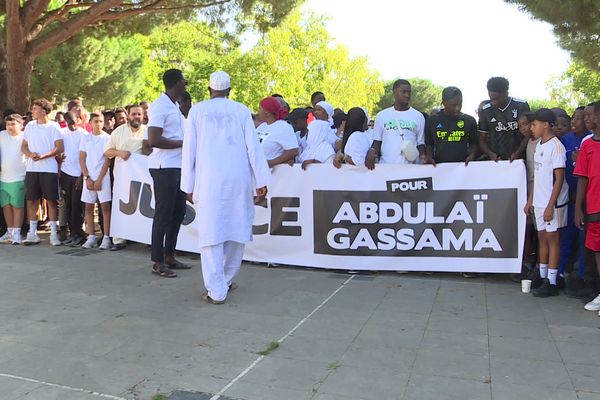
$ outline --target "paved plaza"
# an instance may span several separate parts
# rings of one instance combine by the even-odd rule
[[[0,246],[0,398],[4,400],[202,399],[285,400],[506,400],[600,400],[600,319],[595,312],[586,312],[580,302],[563,296],[540,300],[520,292],[520,286],[501,276],[466,280],[455,274],[397,274],[349,275],[330,271],[245,265],[238,280],[239,286],[222,306],[209,305],[201,300],[203,289],[199,261],[183,257],[196,268],[181,272],[179,279],[161,279],[151,274],[146,246],[136,245],[118,253],[41,245],[32,247]]]

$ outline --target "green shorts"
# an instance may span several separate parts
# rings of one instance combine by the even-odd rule
[[[0,207],[4,207],[10,205],[16,208],[24,208],[25,204],[25,181],[19,181],[17,182],[9,182],[11,183],[0,182]]]

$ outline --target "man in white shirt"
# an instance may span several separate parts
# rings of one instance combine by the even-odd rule
[[[186,210],[186,196],[180,189],[184,117],[181,112],[177,100],[185,93],[187,83],[181,71],[176,69],[169,69],[163,75],[163,82],[165,86],[165,91],[158,99],[153,102],[148,111],[149,116],[148,129],[148,144],[154,149],[148,158],[148,167],[154,183],[155,213],[152,226],[151,253],[151,258],[153,262],[152,272],[162,277],[172,278],[177,276],[171,269],[189,269],[188,266],[178,261],[174,258],[178,235]]]
[[[113,130],[110,136],[110,140],[106,146],[105,151],[105,156],[112,160],[116,160],[114,164],[114,175],[119,174],[120,168],[127,168],[125,163],[132,154],[143,154],[147,155],[151,152],[143,146],[143,142],[145,142],[144,138],[147,128],[143,123],[145,111],[141,105],[130,106],[128,117],[128,123],[120,126]],[[126,240],[120,238],[112,237],[113,247],[110,249],[114,251],[126,248]]]
[[[84,234],[82,229],[83,221],[83,209],[81,199],[83,184],[83,179],[79,157],[79,151],[82,138],[88,134],[86,130],[80,126],[82,120],[73,112],[68,112],[64,115],[68,126],[62,129],[62,134],[64,145],[63,159],[61,165],[60,184],[62,199],[62,206],[65,211],[60,213],[64,221],[61,218],[61,231],[63,228],[62,224],[66,222],[65,229],[68,224],[70,237],[62,244],[76,246],[81,245],[85,240]]]
[[[202,297],[211,304],[223,304],[229,292],[237,286],[233,281],[240,269],[246,243],[252,241],[252,225],[254,217],[254,193],[259,201],[267,195],[267,186],[271,178],[270,170],[256,134],[250,110],[241,104],[228,99],[230,91],[230,78],[225,72],[219,71],[211,75],[209,88],[211,99],[194,105],[191,110],[186,124],[183,154],[181,188],[194,202],[198,224],[198,240],[202,261],[202,272],[207,292]]]
[[[382,111],[376,116],[372,147],[375,151],[369,151],[365,163],[369,169],[374,169],[376,157],[381,155],[381,163],[398,164],[414,164],[419,158],[422,164],[427,162],[424,132],[425,118],[421,112],[410,107],[412,89],[410,83],[403,79],[398,79],[393,86],[393,91],[395,102],[393,106]]]
[[[48,100],[40,99],[34,101],[31,109],[33,120],[28,123],[25,128],[22,146],[22,152],[28,159],[25,178],[27,209],[27,214],[30,219],[30,229],[26,239],[23,244],[27,245],[40,243],[40,239],[37,233],[37,211],[40,200],[45,197],[47,203],[49,222],[51,230],[50,243],[53,247],[61,245],[58,234],[58,224],[57,201],[59,197],[58,188],[58,165],[56,156],[64,152],[64,145],[59,125],[55,122],[50,120],[48,116],[52,109],[52,105]]]

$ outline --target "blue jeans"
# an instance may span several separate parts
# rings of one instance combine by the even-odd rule
[[[579,251],[578,258],[578,276],[583,279],[585,270],[584,261],[584,246],[585,238],[584,231],[577,228],[574,223],[575,205],[570,203],[568,204],[568,225],[560,230],[560,251],[559,274],[563,274],[566,266],[575,248]],[[577,247],[574,245],[577,241]]]

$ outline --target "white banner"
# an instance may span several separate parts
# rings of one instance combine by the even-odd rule
[[[526,176],[523,162],[474,162],[466,166],[461,163],[442,164],[436,167],[417,165],[378,165],[373,172],[359,167],[345,166],[339,170],[330,165],[311,165],[305,172],[298,166],[278,166],[274,170],[268,198],[256,208],[254,242],[246,246],[245,260],[292,265],[339,269],[376,270],[495,272],[520,272],[525,228],[525,216],[522,210],[526,200]],[[128,162],[118,162],[116,167],[111,235],[143,243],[150,243],[153,210],[152,185],[145,156],[133,155]],[[197,253],[194,208],[189,205],[179,238],[178,249]]]

